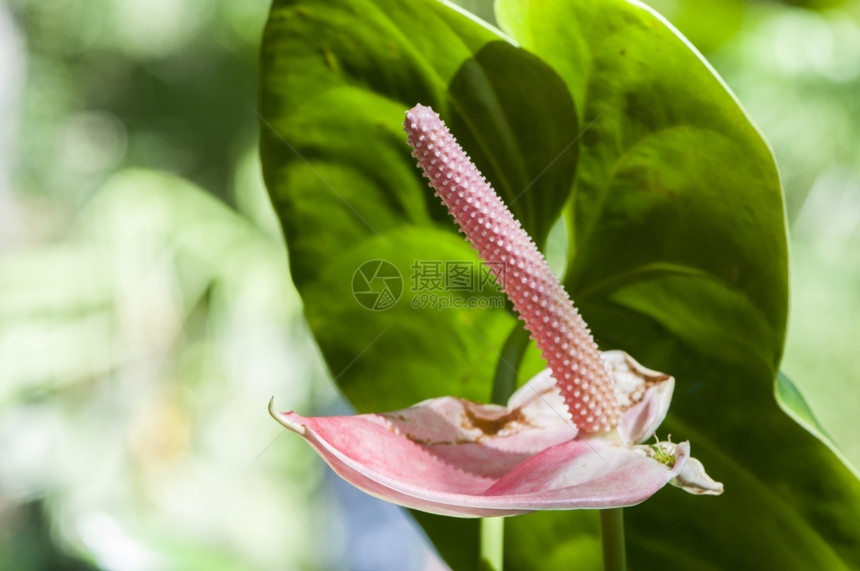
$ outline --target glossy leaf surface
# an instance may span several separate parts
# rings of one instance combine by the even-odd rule
[[[780,182],[769,150],[727,89],[695,52],[655,15],[638,5],[624,1],[499,2],[498,21],[528,52],[513,46],[500,34],[440,2],[342,1],[275,2],[264,39],[261,106],[263,163],[267,184],[286,233],[293,277],[303,297],[309,322],[337,383],[360,412],[395,410],[441,394],[487,402],[498,355],[515,322],[503,307],[488,307],[499,294],[492,289],[434,292],[413,277],[424,262],[474,262],[474,257],[414,168],[401,128],[404,111],[419,102],[435,108],[539,245],[566,204],[571,235],[566,286],[604,349],[622,348],[646,365],[675,375],[678,385],[664,430],[693,443],[693,451],[727,487],[721,498],[697,498],[669,489],[627,512],[629,559],[642,569],[669,563],[686,568],[842,568],[860,565],[860,537],[853,522],[860,513],[858,482],[828,450],[778,408],[772,393],[785,330],[787,257]],[[547,569],[593,564],[597,548],[593,515],[586,512],[536,513],[507,521],[508,564]],[[353,298],[353,277],[363,263],[378,259],[389,261],[402,277],[402,297],[389,310],[369,311]],[[456,569],[465,567],[475,548],[468,533],[451,538],[436,517],[418,518]],[[483,308],[434,309],[420,305],[426,293],[483,301]]]
[[[677,374],[678,387],[665,430],[691,439],[707,466],[722,462],[727,493],[713,502],[691,502],[677,495],[664,494],[628,513],[632,561],[658,563],[676,555],[678,562],[725,565],[840,566],[858,562],[858,535],[846,531],[847,519],[860,510],[857,482],[823,446],[781,412],[771,394],[783,343],[786,311],[786,248],[780,183],[770,152],[729,92],[696,53],[653,13],[631,2],[532,3],[512,1],[500,3],[500,20],[510,33],[553,66],[566,81],[588,122],[596,118],[583,144],[574,205],[573,256],[565,284],[603,344],[621,347],[653,366]],[[690,518],[679,535],[664,533],[676,514],[683,512]],[[782,522],[777,534],[749,534],[748,529],[771,529],[774,518]],[[699,545],[682,556],[679,545]],[[576,32],[558,22],[578,22]],[[805,470],[811,464],[822,471]]]

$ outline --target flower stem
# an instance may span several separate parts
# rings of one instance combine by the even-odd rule
[[[529,333],[517,322],[507,339],[501,352],[496,368],[492,390],[491,403],[505,405],[516,388],[519,366],[528,345]]]
[[[502,571],[503,567],[504,527],[504,517],[486,517],[481,519],[480,528],[480,559],[478,567],[479,571]]]
[[[507,339],[499,357],[493,383],[491,400],[494,404],[505,405],[515,390],[519,366],[528,344],[529,338],[528,332],[517,323],[513,330]],[[481,518],[480,529],[480,558],[478,569],[482,571],[502,571],[503,567],[504,537],[504,517],[499,517]]]
[[[623,519],[623,511],[621,507],[614,509],[609,509],[599,510],[600,514],[601,527],[602,547],[604,566],[604,571],[626,571],[626,560]]]

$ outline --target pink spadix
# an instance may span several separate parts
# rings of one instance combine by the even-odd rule
[[[563,396],[573,421],[581,431],[589,433],[608,432],[619,423],[619,407],[613,381],[588,328],[565,291],[532,240],[455,140],[438,115],[429,107],[418,105],[407,113],[405,127],[414,156],[434,189],[511,301],[541,352]]]

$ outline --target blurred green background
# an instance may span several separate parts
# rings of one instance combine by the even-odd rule
[[[256,149],[258,122],[255,109],[258,43],[269,4],[262,0],[8,0],[0,4],[0,569],[433,569],[440,565],[402,513],[339,484],[298,438],[286,437],[264,408],[273,394],[280,408],[319,414],[346,412],[306,329],[299,299],[290,282],[282,236],[262,186]],[[860,187],[860,1],[655,0],[650,3],[688,35],[724,77],[773,146],[784,178],[792,245],[792,306],[784,369],[804,393],[816,416],[856,467],[860,459]],[[488,2],[468,6],[488,18]]]

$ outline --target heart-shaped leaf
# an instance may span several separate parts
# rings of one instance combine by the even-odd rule
[[[275,1],[264,37],[261,93],[262,153],[266,181],[285,230],[293,278],[303,298],[310,326],[338,384],[360,412],[393,410],[446,394],[487,402],[500,351],[515,323],[491,287],[477,287],[485,274],[414,167],[401,128],[404,110],[420,102],[435,108],[539,244],[566,204],[571,240],[566,285],[604,348],[624,348],[648,366],[674,374],[679,385],[665,430],[692,442],[693,452],[727,488],[721,498],[696,498],[668,490],[627,512],[630,559],[636,566],[837,568],[860,564],[860,536],[852,523],[860,512],[859,485],[828,449],[789,419],[773,401],[773,383],[783,343],[786,309],[786,248],[779,177],[766,145],[721,81],[687,44],[647,8],[620,0],[537,3],[503,0],[497,4],[499,22],[527,51],[511,44],[503,34],[442,3],[424,0]],[[599,562],[594,513],[555,511],[511,518],[506,526],[507,562],[513,568],[566,568]],[[418,518],[454,568],[472,567],[477,527],[423,515]],[[445,284],[455,266],[472,281]]]
[[[540,60],[506,42],[502,36],[445,5],[434,2],[403,2],[340,1],[332,2],[275,2],[266,30],[262,57],[264,69],[261,103],[263,172],[287,236],[293,278],[304,300],[308,320],[332,372],[349,399],[362,411],[403,408],[427,397],[450,394],[477,400],[488,400],[498,351],[515,322],[504,308],[504,299],[487,280],[469,245],[454,234],[454,225],[416,170],[401,127],[405,110],[420,101],[446,113],[457,136],[469,147],[473,157],[536,238],[545,236],[571,191],[577,149],[569,141],[578,128],[573,103],[561,79]],[[354,276],[364,263],[381,259],[401,278],[402,298],[385,311],[369,311],[353,294]],[[457,268],[467,270],[474,283],[453,289],[429,278],[449,279]],[[530,97],[536,88],[544,99]]]
[[[602,344],[625,349],[652,367],[675,374],[679,386],[664,429],[693,443],[695,453],[726,486],[726,494],[712,501],[664,493],[629,511],[630,560],[643,567],[673,560],[686,566],[813,568],[849,566],[860,561],[858,536],[846,523],[860,512],[860,487],[843,465],[822,445],[786,416],[773,399],[773,384],[783,344],[787,306],[786,245],[781,186],[769,149],[715,73],[664,21],[643,6],[622,0],[564,3],[533,3],[522,0],[503,0],[497,5],[502,26],[547,62],[564,78],[590,127],[584,138],[574,200],[571,258],[565,284]],[[778,519],[780,527],[772,533],[749,531],[771,529]]]

